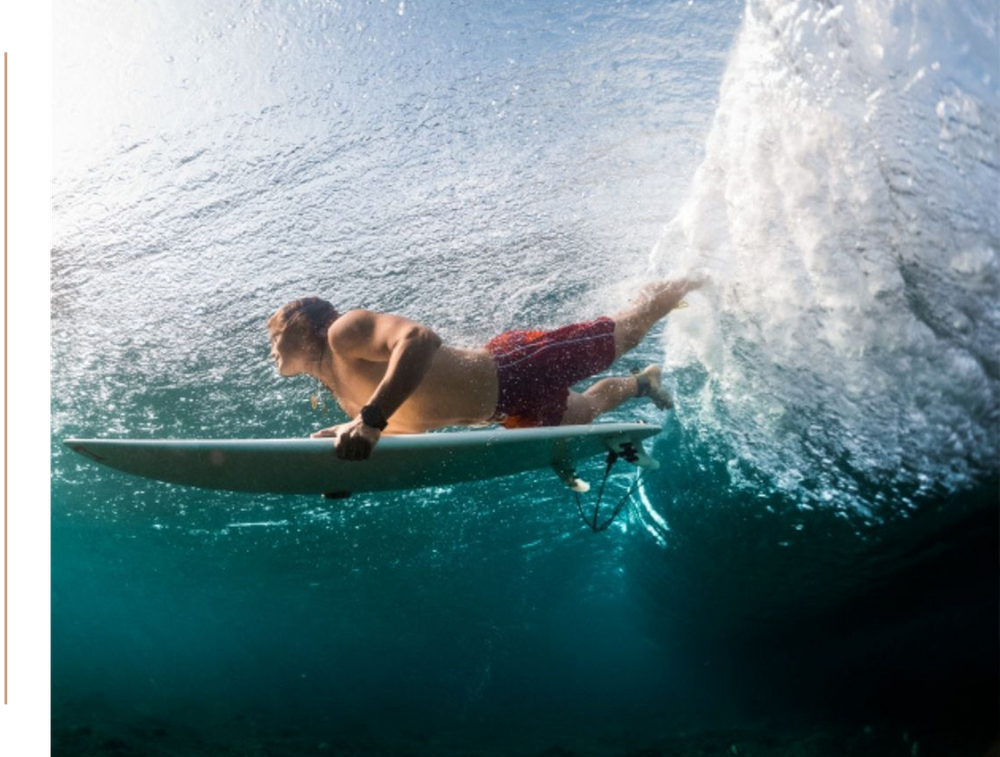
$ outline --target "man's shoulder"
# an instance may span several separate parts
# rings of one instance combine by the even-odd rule
[[[380,324],[383,324],[382,332],[402,318],[393,314],[361,309],[354,309],[341,314],[331,325],[328,331],[328,338],[331,344],[348,342],[356,344],[371,340],[379,329]]]
[[[330,347],[344,357],[356,357],[370,361],[384,361],[388,359],[398,343],[402,340],[411,338],[427,344],[433,344],[435,349],[441,346],[441,341],[437,334],[427,327],[417,322],[396,314],[359,309],[346,312],[335,320],[327,332]]]
[[[363,336],[365,332],[370,332],[380,313],[361,309],[353,309],[340,314],[330,326],[327,333],[330,340]]]
[[[380,312],[359,308],[347,311],[341,314],[333,323],[331,328],[338,328],[347,329],[373,325],[381,321],[396,321],[402,319],[402,316],[390,313]]]

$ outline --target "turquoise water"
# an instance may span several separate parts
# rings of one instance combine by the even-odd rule
[[[52,707],[55,754],[804,754],[982,754],[998,733],[997,603],[1000,176],[998,12],[992,4],[763,2],[453,4],[451,2],[121,5],[55,3],[52,307]],[[662,361],[679,402],[674,415],[628,404],[610,417],[666,423],[651,451],[663,464],[611,530],[591,535],[551,473],[341,501],[198,491],[127,477],[67,453],[58,441],[68,436],[298,437],[340,418],[311,408],[312,381],[278,378],[269,362],[264,319],[287,299],[317,293],[340,305],[400,312],[429,324],[450,344],[475,347],[505,329],[555,326],[619,309],[644,282],[698,267],[715,280],[638,347],[633,362]]]

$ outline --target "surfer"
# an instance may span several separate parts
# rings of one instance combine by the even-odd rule
[[[337,456],[355,461],[367,458],[383,432],[391,434],[418,433],[449,426],[472,426],[500,423],[507,428],[591,423],[596,418],[634,397],[647,397],[661,410],[673,407],[671,396],[662,384],[661,368],[653,364],[629,376],[603,378],[582,393],[569,387],[608,368],[618,358],[639,344],[654,324],[680,305],[683,296],[706,283],[700,276],[646,285],[633,306],[618,313],[548,331],[518,330],[502,333],[477,350],[448,347],[430,328],[398,315],[356,309],[340,314],[329,302],[313,296],[287,303],[268,320],[272,357],[281,376],[307,374],[323,382],[351,420],[313,433],[312,438],[334,437]]]

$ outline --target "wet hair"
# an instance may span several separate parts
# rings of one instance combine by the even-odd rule
[[[317,297],[307,297],[287,303],[268,319],[267,324],[272,340],[282,336],[293,349],[305,352],[321,351],[325,348],[328,328],[339,315],[330,302]]]

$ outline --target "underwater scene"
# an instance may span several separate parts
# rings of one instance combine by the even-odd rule
[[[53,146],[51,288],[51,734],[53,755],[343,755],[587,757],[1000,756],[1000,9],[993,0],[568,0],[564,2],[429,0],[187,0],[182,3],[57,0],[53,5]],[[603,375],[626,375],[633,366],[661,364],[674,409],[633,399],[599,420],[663,425],[644,446],[660,467],[636,480],[631,465],[614,467],[601,514],[627,503],[605,532],[591,532],[568,489],[549,468],[506,477],[350,496],[252,494],[184,487],[120,473],[70,451],[65,438],[192,439],[300,438],[349,419],[315,379],[277,375],[265,322],[286,301],[315,294],[344,310],[361,308],[404,315],[433,329],[447,345],[477,349],[507,329],[550,329],[620,311],[647,285],[698,271],[709,280]],[[595,487],[580,500],[591,513],[605,460],[594,456],[578,472]]]

